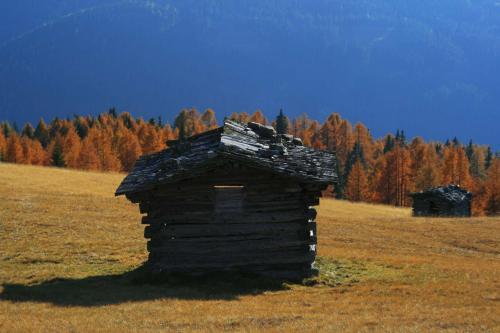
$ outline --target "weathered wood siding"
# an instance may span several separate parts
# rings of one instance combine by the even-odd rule
[[[145,214],[142,221],[145,225],[145,236],[148,240],[149,264],[154,271],[172,273],[182,272],[191,273],[224,270],[243,270],[292,279],[298,279],[309,276],[314,272],[311,267],[316,255],[316,212],[311,206],[317,205],[323,188],[318,185],[302,185],[272,174],[245,167],[235,162],[228,162],[223,167],[213,170],[207,170],[206,176],[186,180],[170,185],[162,186],[143,195],[133,195],[129,198],[140,203],[141,212]],[[234,187],[224,188],[218,186],[243,186],[243,188]]]
[[[468,199],[461,202],[451,202],[446,200],[442,198],[430,196],[428,197],[413,198],[413,216],[446,216],[467,217],[471,216],[471,203]]]

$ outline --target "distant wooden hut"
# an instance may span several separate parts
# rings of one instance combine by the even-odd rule
[[[148,265],[153,272],[178,273],[201,273],[225,270],[242,271],[289,279],[300,279],[314,274],[313,264],[316,253],[316,211],[311,206],[318,205],[321,192],[338,178],[335,173],[336,158],[334,154],[305,147],[300,139],[287,135],[278,135],[272,127],[250,122],[247,126],[227,120],[222,127],[191,137],[186,140],[169,142],[169,149],[154,154],[142,156],[137,162],[133,170],[123,181],[117,190],[115,195],[124,195],[134,203],[139,203],[141,213],[145,213],[141,223],[146,224],[145,237],[149,239],[147,247],[149,252]]]
[[[437,187],[425,191],[409,194],[413,199],[413,212],[414,216],[460,216],[464,217],[471,216],[471,209],[472,193],[456,185],[449,185],[445,187]]]

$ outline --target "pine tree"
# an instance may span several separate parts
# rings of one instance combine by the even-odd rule
[[[137,124],[132,117],[130,113],[126,112],[122,112],[119,116],[119,118],[122,123],[126,128],[135,132],[137,125]]]
[[[408,145],[407,144],[406,136],[404,130],[401,130],[400,139],[399,138],[400,145],[404,146]]]
[[[363,147],[359,141],[356,141],[352,150],[350,153],[345,166],[345,177],[347,178],[353,165],[357,162],[360,161],[363,165],[363,167],[366,167],[366,163],[364,155]]]
[[[406,138],[404,131],[405,130],[401,130],[401,132],[398,128],[396,134],[394,141],[394,144],[396,144],[402,147],[406,146],[407,145]]]
[[[115,107],[112,107],[108,110],[108,114],[112,116],[113,118],[117,118],[117,114],[116,109]]]
[[[434,147],[437,154],[441,156],[442,156],[443,150],[443,145],[440,143],[436,143]]]
[[[27,123],[23,128],[22,133],[22,137],[26,137],[30,139],[34,139],[35,137],[35,131],[31,124],[29,123]]]
[[[88,122],[84,119],[81,117],[76,117],[73,123],[76,131],[81,140],[85,139],[88,133],[89,128],[88,126]]]
[[[35,137],[42,145],[45,149],[47,147],[50,141],[50,137],[48,128],[43,119],[40,119],[40,120],[35,130],[34,135]]]
[[[184,140],[188,137],[187,130],[187,124],[188,122],[187,118],[188,118],[186,109],[183,109],[177,116],[174,121],[174,125],[177,130],[178,128],[179,134],[179,140]]]
[[[63,123],[58,117],[55,117],[53,121],[50,124],[50,126],[48,126],[49,130],[49,135],[50,139],[51,139],[55,138],[58,134],[63,135],[62,130],[64,124]]]
[[[287,117],[283,114],[283,110],[281,108],[279,114],[276,118],[276,130],[278,134],[288,134],[289,130],[289,122]]]
[[[8,122],[4,122],[2,123],[1,124],[1,131],[2,131],[5,138],[7,138],[9,137],[11,132],[13,132],[13,130],[11,126],[10,126]]]
[[[387,135],[386,137],[383,151],[384,153],[385,154],[393,150],[393,149],[395,145],[394,140],[391,134]]]
[[[470,140],[465,150],[467,158],[471,161],[474,153],[474,147],[473,142],[474,141]]]
[[[490,146],[488,146],[487,149],[487,151],[485,159],[485,169],[488,170],[492,163],[493,159],[493,154],[492,150]]]
[[[59,135],[54,141],[52,144],[53,146],[51,150],[51,165],[55,166],[56,167],[64,167],[66,166],[66,162],[65,162],[63,153],[61,139]]]

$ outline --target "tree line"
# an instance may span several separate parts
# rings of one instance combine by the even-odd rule
[[[373,138],[368,128],[361,123],[352,124],[337,113],[333,113],[322,123],[310,118],[305,114],[291,120],[281,112],[271,123],[260,110],[250,114],[243,112],[230,114],[229,119],[244,123],[251,121],[274,126],[280,134],[287,133],[302,139],[305,145],[315,148],[335,152],[338,159],[336,170],[340,180],[330,192],[335,198],[402,206],[409,206],[412,202],[409,193],[447,184],[457,184],[474,192],[473,211],[475,215],[500,215],[500,155],[494,153],[490,147],[475,144],[471,141],[463,145],[456,138],[443,142],[425,142],[420,136],[409,140],[401,129],[380,138]],[[139,156],[165,149],[167,141],[186,137],[218,127],[215,111],[208,109],[201,113],[194,109],[184,109],[175,118],[173,124],[163,123],[161,117],[146,120],[132,117],[128,112],[119,113],[113,108],[97,116],[75,116],[71,119],[53,119],[48,125],[42,118],[35,127],[28,123],[20,129],[6,122],[0,123],[0,161],[27,164],[74,168],[78,169],[127,172],[131,170]]]

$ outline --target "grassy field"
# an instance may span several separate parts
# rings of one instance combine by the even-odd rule
[[[436,331],[463,332],[500,332],[500,218],[444,219],[411,218],[409,209],[322,200],[318,215],[319,263],[322,273],[314,285],[266,284],[259,280],[247,279],[174,281],[161,284],[149,284],[137,281],[138,272],[134,270],[147,258],[138,208],[112,194],[124,175],[81,172],[57,169],[0,164],[0,332],[76,332],[99,331],[125,332],[184,331],[366,331],[421,332]]]

